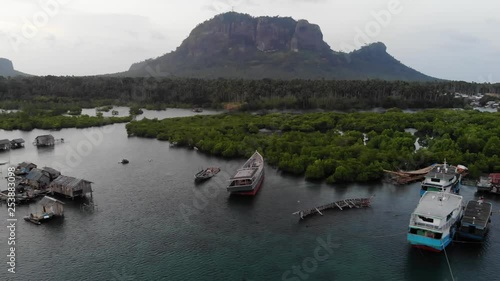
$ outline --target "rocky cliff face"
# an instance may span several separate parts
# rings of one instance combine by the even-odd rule
[[[175,51],[155,59],[133,64],[127,72],[116,74],[122,76],[151,76],[151,68],[165,76],[208,78],[234,78],[257,79],[267,78],[286,79],[344,79],[431,80],[435,79],[405,66],[388,54],[383,43],[375,43],[348,54],[339,52],[333,52],[324,40],[320,27],[305,20],[295,20],[289,17],[253,17],[249,15],[230,12],[218,15],[196,26],[189,35]]]
[[[298,52],[302,50],[320,51],[329,49],[329,47],[323,40],[323,35],[321,31],[319,26],[315,24],[311,24],[306,20],[301,20],[297,22],[295,30],[294,35],[291,42],[291,47],[293,51]]]
[[[266,17],[260,17],[254,18],[248,15],[238,14],[233,12],[219,15],[208,21],[196,27],[180,47],[184,54],[190,56],[213,55],[217,53],[231,52],[235,47],[240,51],[253,51],[258,50],[264,52],[285,51],[290,51],[299,52],[303,50],[322,50],[329,49],[328,45],[324,42],[322,33],[318,25],[312,24],[305,20],[296,21],[290,18]]]
[[[15,71],[13,67],[13,65],[11,61],[7,59],[3,58],[0,58],[0,74],[9,73],[14,73]]]
[[[21,76],[25,76],[28,74],[25,74],[14,69],[12,61],[9,60],[5,58],[0,58],[0,76],[8,77]]]

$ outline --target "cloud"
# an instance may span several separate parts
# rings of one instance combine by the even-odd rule
[[[444,33],[448,36],[447,37],[451,39],[452,41],[464,44],[476,44],[482,41],[479,37],[473,34],[460,31],[448,30],[448,31]]]

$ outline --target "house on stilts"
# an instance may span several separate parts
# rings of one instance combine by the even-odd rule
[[[9,140],[7,139],[4,139],[0,140],[0,150],[9,150],[11,148],[11,144]]]
[[[18,139],[14,139],[10,141],[10,145],[12,149],[23,148],[24,148],[24,146],[25,140],[21,138],[16,138]]]
[[[51,180],[50,175],[49,173],[43,170],[37,168],[33,168],[25,177],[26,181],[27,184],[32,187],[36,189],[46,189],[48,186]]]
[[[48,173],[49,177],[50,177],[50,181],[52,181],[54,180],[61,175],[60,171],[54,169],[50,167],[43,167],[42,170]]]
[[[51,193],[56,193],[73,199],[76,197],[85,197],[89,192],[92,197],[92,191],[91,184],[92,182],[82,179],[66,176],[60,175],[54,180],[49,184],[49,189]]]
[[[39,202],[41,209],[41,213],[32,214],[32,213],[28,216],[24,217],[24,220],[39,225],[43,222],[51,219],[57,217],[64,217],[64,211],[63,202],[54,198],[48,196],[44,196]]]
[[[37,165],[31,162],[21,162],[16,169],[15,174],[18,175],[28,174],[33,168],[37,168]]]
[[[51,135],[42,135],[36,137],[34,142],[33,143],[35,146],[40,147],[53,146],[55,143],[55,138]]]

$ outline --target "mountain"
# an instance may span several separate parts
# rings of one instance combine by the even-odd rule
[[[12,61],[9,60],[5,58],[0,58],[0,76],[8,77],[21,76],[27,76],[27,74],[17,71],[14,69]]]
[[[160,57],[133,64],[128,71],[116,74],[118,76],[161,76],[211,78],[235,78],[258,79],[266,78],[287,79],[371,79],[428,81],[437,79],[423,74],[406,66],[387,53],[384,43],[373,43],[350,53],[336,52],[324,41],[320,27],[305,20],[295,20],[289,17],[254,17],[234,12],[228,12],[217,16],[196,26],[176,50]]]

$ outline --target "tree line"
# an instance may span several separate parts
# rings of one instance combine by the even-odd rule
[[[167,140],[178,145],[196,147],[201,151],[209,154],[228,158],[239,157],[248,157],[256,150],[261,152],[269,164],[289,173],[304,175],[309,179],[326,179],[328,183],[341,182],[361,182],[381,179],[384,175],[383,170],[411,170],[446,161],[455,165],[462,164],[468,166],[472,177],[478,177],[481,173],[500,172],[500,113],[484,113],[476,111],[436,110],[427,110],[411,114],[394,109],[383,113],[321,113],[295,114],[277,113],[262,115],[239,113],[158,120],[149,120],[133,121],[125,126],[129,135]],[[414,145],[417,138],[424,148],[416,150]],[[415,135],[404,130],[410,128],[418,130]]]
[[[62,104],[84,107],[94,107],[108,104],[121,105],[135,104],[144,108],[159,109],[169,106],[196,106],[220,108],[226,103],[239,103],[247,110],[277,108],[302,109],[314,109],[318,108],[330,110],[365,109],[376,107],[423,108],[441,108],[464,107],[464,101],[455,99],[453,95],[457,92],[469,94],[490,92],[500,94],[500,84],[482,84],[450,81],[434,82],[416,82],[369,80],[357,81],[319,80],[280,80],[264,79],[260,80],[222,79],[207,80],[190,78],[126,77],[65,77],[48,76],[44,77],[34,77],[0,78],[0,109],[19,109],[28,104],[52,106]]]
[[[56,130],[64,128],[82,128],[95,127],[113,124],[116,123],[123,123],[132,121],[132,116],[120,117],[103,117],[102,115],[94,117],[86,115],[77,116],[59,115],[61,114],[53,111],[46,111],[37,109],[35,110],[31,110],[6,113],[0,113],[0,129],[9,130],[18,130],[29,131],[35,129]]]

